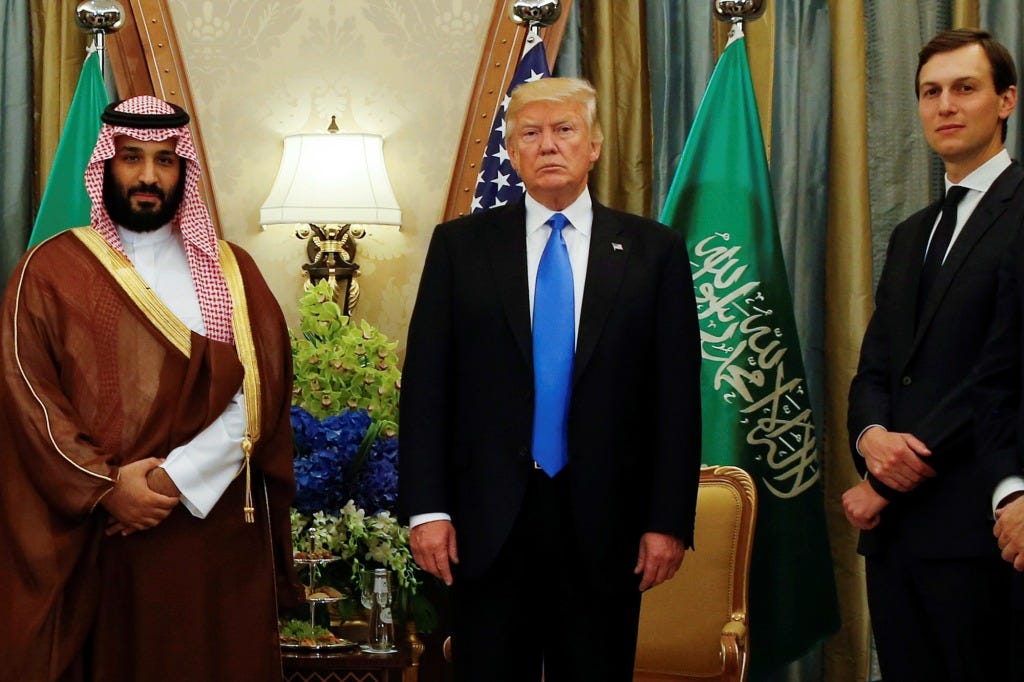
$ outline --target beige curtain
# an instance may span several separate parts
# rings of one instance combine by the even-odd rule
[[[602,154],[591,175],[590,185],[598,200],[611,207],[641,215],[649,214],[652,191],[652,169],[651,110],[644,7],[643,2],[600,2],[581,5],[581,26],[583,65],[584,74],[594,85],[598,93],[598,116],[604,135]],[[615,40],[601,39],[613,35]]]
[[[34,0],[30,4],[32,33],[34,105],[36,116],[35,142],[36,146],[36,160],[35,205],[42,195],[66,116],[75,90],[90,38],[76,26],[73,14],[79,0]]]
[[[826,259],[826,299],[829,303],[825,316],[826,390],[826,459],[825,476],[826,508],[843,626],[840,632],[826,643],[826,678],[831,682],[859,682],[868,678],[870,631],[862,557],[856,554],[857,531],[846,521],[841,502],[841,493],[859,481],[848,446],[846,424],[848,390],[857,365],[860,345],[873,307],[871,233],[868,186],[865,37],[862,0],[832,0],[831,5],[833,84],[829,219]]]
[[[980,27],[980,13],[979,0],[954,0],[953,7],[953,17],[952,24],[954,28],[969,27]]]

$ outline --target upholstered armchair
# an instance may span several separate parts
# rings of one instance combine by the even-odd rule
[[[747,609],[748,585],[756,508],[756,491],[753,481],[745,471],[735,467],[706,467],[701,470],[693,551],[688,551],[680,571],[669,581],[645,593],[642,601],[634,682],[663,682],[687,680],[743,682],[746,678],[748,666]]]

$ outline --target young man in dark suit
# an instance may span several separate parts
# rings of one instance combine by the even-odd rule
[[[886,680],[1008,680],[1009,657],[991,651],[991,627],[1000,617],[1010,592],[1011,573],[992,540],[991,491],[975,451],[970,378],[994,318],[999,263],[1017,234],[1024,215],[1024,170],[1012,162],[1003,145],[1006,122],[1017,104],[1016,69],[1006,49],[985,32],[963,29],[940,33],[920,51],[916,82],[918,108],[926,140],[945,162],[947,197],[910,217],[894,229],[876,295],[876,307],[862,344],[859,370],[851,385],[848,424],[855,462],[866,479],[843,495],[849,521],[863,530],[860,551],[866,555],[868,597],[880,666]]]
[[[641,592],[672,577],[692,540],[700,457],[699,338],[689,259],[682,236],[651,220],[610,210],[590,198],[586,176],[602,150],[593,87],[581,80],[552,77],[517,87],[507,108],[506,150],[526,189],[525,200],[443,224],[434,230],[410,327],[402,395],[401,501],[412,525],[411,544],[418,564],[453,587],[453,656],[458,680],[519,681],[544,680],[631,680]]]

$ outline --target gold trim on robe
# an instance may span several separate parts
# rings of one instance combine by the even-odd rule
[[[253,448],[260,435],[260,408],[261,404],[260,385],[255,346],[249,318],[243,280],[234,253],[228,243],[221,240],[219,244],[220,262],[232,301],[232,323],[237,354],[244,369],[243,390],[246,414],[246,431],[241,444],[244,455],[243,466],[246,478],[246,491],[244,513],[246,522],[253,523],[255,510],[251,490],[251,468],[250,461]]]
[[[189,356],[191,352],[191,331],[166,305],[152,290],[125,255],[114,250],[98,232],[90,227],[80,227],[70,230],[97,258],[131,299],[164,336],[185,356]]]

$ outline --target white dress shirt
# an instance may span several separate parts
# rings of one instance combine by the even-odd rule
[[[950,243],[943,257],[944,262],[966,223],[980,202],[982,198],[1002,172],[1011,165],[1012,161],[1007,150],[1003,149],[964,178],[958,183],[952,183],[949,179],[948,175],[944,176],[944,186],[946,191],[955,184],[964,187],[968,190],[959,203],[957,209],[957,219]],[[936,217],[929,240],[929,248],[936,228],[942,214]]]
[[[589,192],[585,190],[570,206],[560,212],[567,218],[568,223],[562,230],[568,253],[574,281],[575,331],[578,335],[589,254],[589,249],[593,218],[592,201]],[[556,212],[544,207],[527,193],[525,202],[526,212],[526,233],[527,267],[530,309],[534,307],[537,274],[541,257],[553,230],[547,223]]]
[[[567,218],[568,223],[562,230],[568,253],[574,281],[575,332],[578,336],[593,220],[592,200],[587,188],[571,205],[559,212]],[[537,276],[540,260],[552,231],[547,222],[556,212],[544,206],[527,193],[525,200],[526,215],[525,219],[528,285],[530,309],[533,310]],[[448,513],[425,513],[410,516],[410,528],[432,521],[450,520]]]
[[[171,450],[162,466],[180,491],[182,504],[196,517],[205,518],[242,467],[243,457],[240,445],[247,424],[241,388],[220,417],[187,443]],[[181,235],[168,224],[150,233],[137,233],[118,226],[118,231],[126,254],[139,274],[152,290],[188,328],[201,335],[206,332]]]

